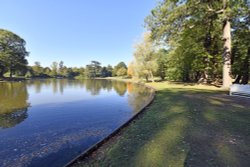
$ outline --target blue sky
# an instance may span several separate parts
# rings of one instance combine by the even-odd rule
[[[96,60],[105,65],[109,64],[114,65],[121,61],[128,63],[133,59],[133,46],[137,39],[140,37],[144,30],[143,26],[145,17],[150,14],[151,9],[156,5],[156,0],[0,0],[0,28],[10,30],[25,39],[27,43],[26,47],[30,54],[28,58],[29,64],[33,65],[34,61],[39,61],[44,66],[49,66],[54,61],[58,61],[62,60],[66,66],[84,66],[92,60]]]

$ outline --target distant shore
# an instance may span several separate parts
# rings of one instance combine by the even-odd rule
[[[73,79],[71,78],[67,78],[55,77],[57,78],[49,77],[33,77],[29,78],[23,77],[11,77],[13,78],[7,77],[3,77],[5,78],[0,78],[0,82],[17,82],[29,80],[34,79]]]
[[[6,77],[4,78],[0,78],[0,82],[18,82],[28,80],[28,78],[20,78],[12,77],[14,78]]]

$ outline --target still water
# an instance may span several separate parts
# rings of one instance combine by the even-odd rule
[[[59,79],[61,80],[52,79],[50,80],[33,80],[24,82],[12,83],[0,83],[0,166],[33,166],[37,167],[42,166],[62,166],[101,139],[104,138],[134,115],[144,105],[151,95],[152,91],[145,87],[129,83],[107,80],[86,80],[80,81]]]

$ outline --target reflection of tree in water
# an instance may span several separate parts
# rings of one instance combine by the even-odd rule
[[[111,91],[113,86],[112,85],[112,81],[110,80],[101,80],[103,88],[103,89],[109,91],[107,92]]]
[[[114,90],[118,93],[118,95],[122,96],[126,93],[127,89],[127,83],[119,81],[114,81],[112,82]]]
[[[100,79],[96,80],[94,79],[78,80],[58,79],[43,79],[41,80],[31,80],[27,82],[27,85],[35,88],[36,93],[40,93],[44,89],[50,89],[52,88],[53,93],[56,94],[59,92],[62,94],[63,94],[64,90],[69,87],[76,88],[84,88],[93,95],[97,95],[99,94],[101,90],[107,90],[108,92],[112,90],[112,81],[110,80]],[[115,90],[120,90],[119,92],[122,94],[123,94],[118,86]]]
[[[28,117],[27,108],[22,108],[24,109],[20,109],[9,113],[1,114],[0,115],[0,127],[4,128],[8,128],[13,127],[18,124],[25,120]]]
[[[150,89],[144,86],[130,83],[127,83],[128,93],[129,93],[128,102],[131,107],[132,107],[134,112],[138,112],[144,104],[148,101],[150,96],[152,92]]]
[[[71,82],[70,82],[66,79],[34,79],[36,80],[31,80],[27,82],[27,85],[30,86],[34,87],[36,93],[40,93],[43,89],[52,88],[53,93],[55,94],[59,92],[63,95],[64,89],[66,86],[70,86],[72,85]]]
[[[36,93],[40,93],[41,92],[42,82],[38,80],[34,81],[34,84]]]
[[[44,88],[45,87],[50,87],[52,83],[52,81],[55,79],[33,79],[26,82],[27,87],[28,86],[30,86],[34,87],[36,93],[40,93]]]
[[[112,90],[112,81],[103,79],[97,79],[99,80],[93,79],[86,79],[88,80],[84,80],[85,84],[86,90],[92,94],[90,95],[97,95],[99,94],[101,90],[105,90],[109,91]]]
[[[55,95],[58,91],[58,80],[54,79],[51,80],[53,92]]]
[[[28,98],[28,94],[27,89],[25,83],[1,83],[0,86],[0,127],[5,128],[7,128],[15,126],[15,125],[20,123],[28,117],[27,110],[29,106],[27,102]]]
[[[102,84],[101,80],[90,79],[86,79],[88,80],[85,80],[86,90],[90,92],[92,96],[93,95],[99,95],[100,92],[102,88]]]
[[[59,89],[61,94],[63,94],[64,90],[64,85],[66,85],[67,84],[65,79],[60,79],[59,82]]]

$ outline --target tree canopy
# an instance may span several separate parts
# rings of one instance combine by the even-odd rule
[[[112,74],[114,76],[123,76],[127,75],[127,66],[124,62],[120,62],[115,66],[114,67]]]
[[[27,52],[25,47],[26,43],[25,40],[20,37],[12,32],[7,30],[1,29],[0,30],[0,77],[3,77],[3,75],[5,72],[9,72],[10,73],[10,77],[12,77],[13,74],[26,69],[28,63],[26,59],[26,56],[28,56],[28,52]]]
[[[154,77],[153,73],[156,72],[158,66],[157,64],[155,52],[155,47],[153,42],[151,38],[150,37],[150,33],[145,33],[143,36],[142,40],[138,42],[135,46],[134,59],[134,68],[135,76],[139,77],[139,78],[143,77],[148,81],[150,78],[153,82],[154,81]]]
[[[190,0],[186,1],[180,0],[163,0],[152,10],[151,14],[145,20],[147,28],[151,31],[151,37],[156,42],[168,48],[168,67],[167,72],[171,79],[187,81],[215,82],[223,78],[223,85],[227,88],[231,83],[231,77],[235,78],[240,75],[249,76],[249,69],[247,69],[249,65],[248,50],[250,45],[247,37],[249,37],[249,0],[237,0],[202,1]],[[243,63],[244,70],[238,65]],[[243,78],[241,78],[242,84],[244,80],[248,80]],[[233,68],[231,71],[231,64]]]

